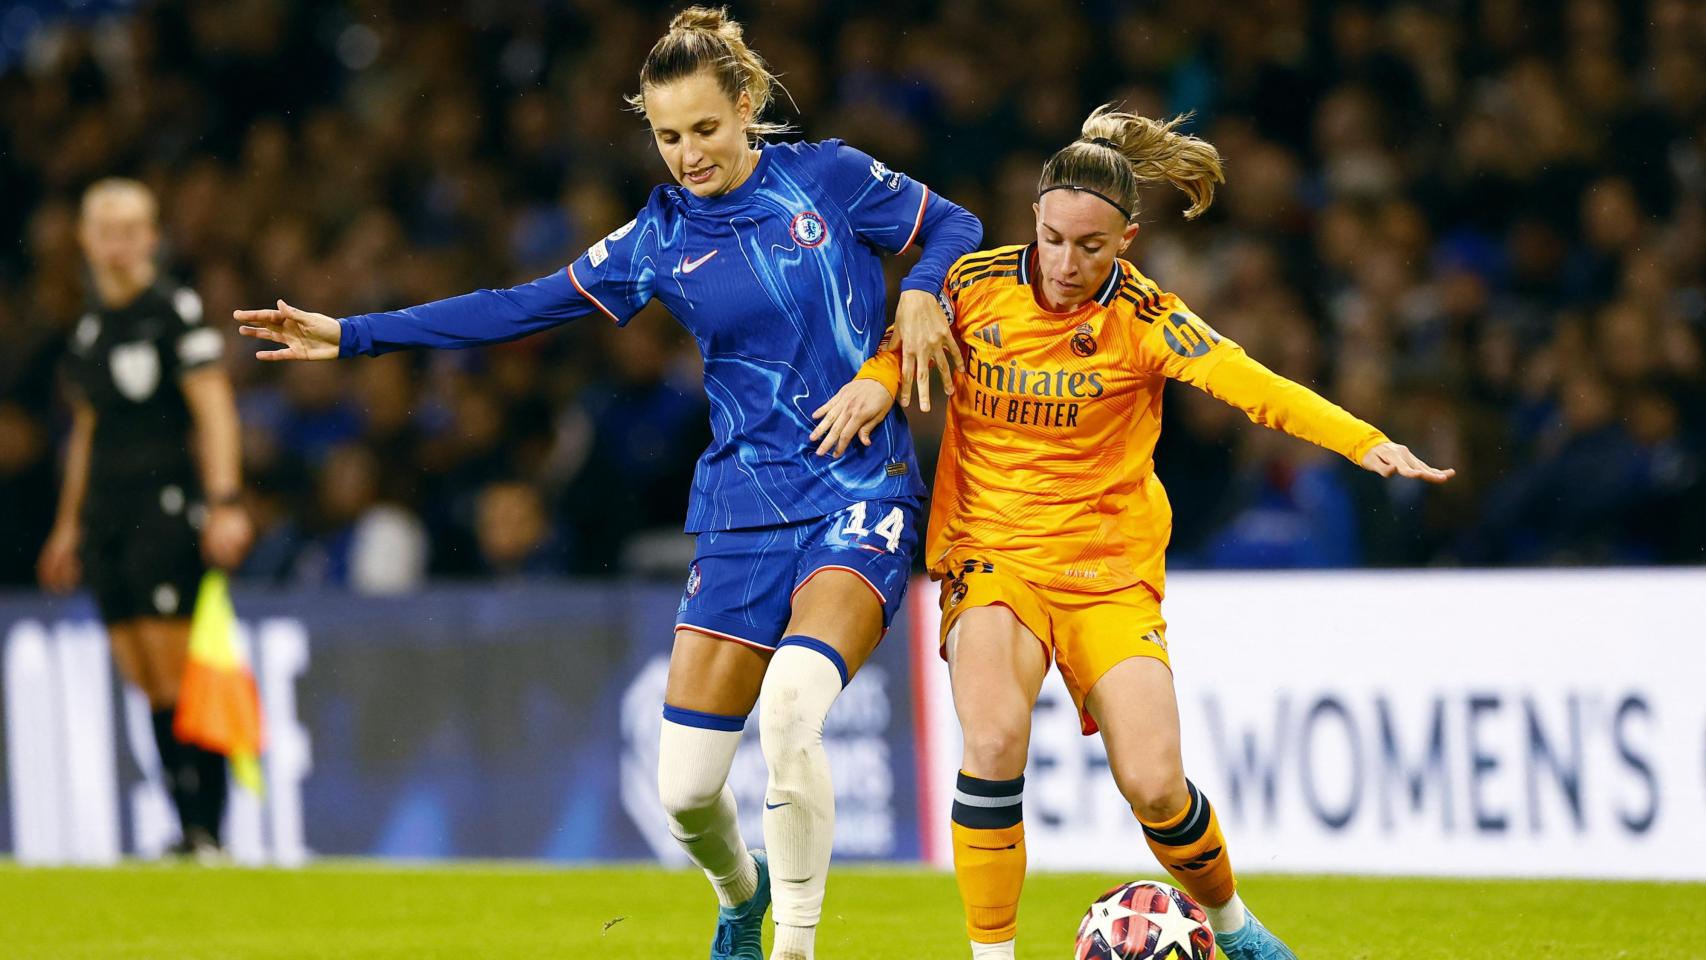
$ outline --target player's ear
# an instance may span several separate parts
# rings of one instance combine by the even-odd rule
[[[1040,204],[1037,202],[1033,202],[1032,207],[1036,223],[1040,232],[1041,223]]]
[[[753,109],[753,102],[749,91],[742,89],[736,100],[736,114],[740,121],[743,130],[751,123]]]
[[[1119,252],[1123,254],[1129,247],[1135,238],[1139,230],[1139,224],[1134,222],[1127,225],[1122,236]]]

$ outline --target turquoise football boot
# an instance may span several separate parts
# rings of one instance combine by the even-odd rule
[[[1246,923],[1233,933],[1215,933],[1215,940],[1221,954],[1228,960],[1297,960],[1296,954],[1259,922],[1254,915],[1246,911]]]
[[[736,906],[719,908],[717,924],[709,960],[765,960],[762,947],[763,921],[771,900],[768,864],[764,850],[752,850],[751,854],[757,869],[757,885],[753,894],[748,900]]]

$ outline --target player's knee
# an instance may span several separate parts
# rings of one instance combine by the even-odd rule
[[[658,785],[660,801],[667,815],[673,819],[679,819],[710,808],[717,803],[724,786],[723,782],[710,782],[709,778],[694,779],[686,775],[680,767],[659,762]]]
[[[173,709],[178,703],[180,691],[179,685],[174,681],[166,681],[152,686],[144,691],[152,709],[157,710]]]
[[[1189,803],[1189,795],[1183,771],[1162,765],[1115,774],[1122,794],[1140,820],[1151,823],[1163,821],[1179,813]]]
[[[785,681],[766,685],[760,709],[760,742],[765,759],[773,770],[798,761],[822,742],[825,716],[802,687],[794,683]]]
[[[179,671],[165,669],[152,672],[144,691],[154,709],[166,709],[176,706],[180,696],[181,682]]]
[[[1023,773],[1028,749],[1029,729],[1026,723],[1007,721],[996,721],[972,725],[963,731],[963,769],[973,776],[989,779],[1010,779]]]
[[[819,646],[792,644],[785,642],[773,658],[763,684],[760,711],[760,738],[762,750],[773,773],[806,760],[821,747],[826,717],[844,682],[844,668]]]

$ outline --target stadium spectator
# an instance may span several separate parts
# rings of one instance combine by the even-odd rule
[[[522,481],[497,481],[486,486],[479,494],[478,505],[477,541],[486,574],[496,579],[534,578],[561,575],[564,571],[561,543],[550,527],[544,501],[536,488]]]
[[[291,579],[300,584],[346,587],[361,593],[380,594],[407,592],[422,586],[428,565],[426,530],[410,511],[383,497],[381,463],[373,450],[357,442],[334,447],[327,454],[314,500],[317,509],[315,536],[298,546]]]

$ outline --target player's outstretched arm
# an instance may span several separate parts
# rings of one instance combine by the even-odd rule
[[[1218,335],[1171,293],[1162,293],[1157,318],[1142,343],[1148,369],[1160,369],[1166,376],[1186,382],[1244,411],[1253,422],[1279,430],[1342,455],[1367,470],[1386,476],[1414,477],[1438,484],[1455,476],[1455,470],[1432,467],[1373,427],[1306,387],[1277,374],[1248,356],[1239,345]]]
[[[846,384],[830,400],[813,412],[813,418],[820,422],[810,435],[810,441],[822,441],[815,452],[820,456],[831,454],[839,459],[856,436],[866,447],[871,445],[871,433],[887,414],[895,400],[893,390],[874,379],[859,377]]]
[[[256,358],[268,361],[299,360],[330,360],[339,358],[341,327],[337,320],[326,315],[300,310],[279,299],[276,309],[235,310],[232,317],[240,323],[239,332],[245,336],[282,345],[279,349],[257,350]]]
[[[1455,468],[1435,468],[1418,458],[1404,445],[1388,441],[1371,448],[1361,459],[1360,465],[1365,469],[1385,477],[1393,476],[1414,477],[1436,484],[1443,483],[1455,475]]]

